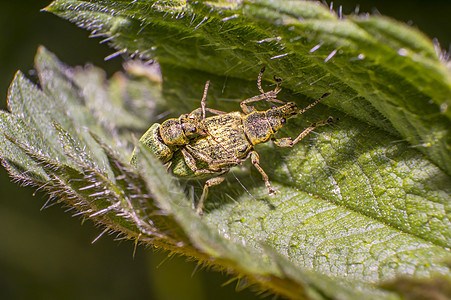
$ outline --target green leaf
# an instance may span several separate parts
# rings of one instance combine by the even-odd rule
[[[36,61],[42,92],[19,74],[14,81],[9,96],[11,113],[1,112],[0,151],[3,163],[16,178],[44,187],[56,198],[72,205],[81,214],[128,238],[192,257],[204,263],[228,270],[270,291],[292,298],[329,299],[397,299],[405,292],[396,282],[405,277],[415,280],[438,277],[448,281],[451,242],[450,201],[450,127],[451,75],[429,40],[416,30],[382,17],[356,16],[340,18],[316,2],[292,1],[222,2],[146,1],[55,1],[47,9],[105,37],[118,51],[159,60],[162,70],[164,103],[160,94],[160,82],[148,81],[147,67],[137,65],[107,81],[101,71],[92,67],[69,69],[44,49],[40,49]],[[176,182],[147,149],[138,148],[143,158],[137,171],[126,164],[137,138],[169,108],[174,117],[198,107],[205,82],[211,80],[207,106],[227,111],[238,110],[240,101],[259,93],[254,83],[261,66],[268,68],[263,80],[275,74],[283,79],[282,99],[306,106],[326,91],[333,94],[300,118],[290,120],[279,135],[294,137],[312,122],[326,119],[330,115],[342,119],[339,123],[318,129],[291,149],[281,149],[270,143],[255,147],[278,195],[269,196],[258,172],[249,164],[232,170],[225,183],[211,189],[203,219],[195,214],[186,195],[197,200],[204,184]],[[271,90],[270,81],[264,81],[264,90]]]

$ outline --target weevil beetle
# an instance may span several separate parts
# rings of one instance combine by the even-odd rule
[[[158,123],[154,123],[144,134],[138,141],[147,147],[164,163],[168,163],[172,158],[175,151],[180,150],[189,160],[191,156],[185,149],[181,149],[188,144],[193,139],[208,135],[204,127],[202,117],[202,110],[199,108],[190,113],[181,115],[179,118],[171,118],[165,121],[161,125]],[[205,86],[203,97],[201,102],[205,102],[205,100],[209,84],[208,80]],[[135,149],[130,160],[133,165],[136,165],[136,149]]]
[[[258,77],[257,84],[260,95],[242,101],[240,105],[242,112],[224,112],[205,108],[205,96],[200,103],[203,117],[203,127],[208,134],[196,139],[191,140],[186,146],[192,156],[188,160],[183,151],[176,151],[168,166],[174,176],[188,180],[208,178],[204,186],[203,191],[197,206],[197,213],[202,214],[203,204],[208,195],[208,189],[223,182],[229,170],[250,157],[252,163],[261,174],[270,194],[276,193],[272,188],[267,175],[260,165],[259,155],[252,146],[272,140],[278,147],[291,147],[297,143],[316,127],[332,123],[335,120],[331,117],[324,121],[313,123],[303,131],[293,140],[289,138],[281,138],[277,139],[273,136],[285,123],[287,119],[303,113],[315,105],[330,93],[323,95],[304,109],[299,109],[294,102],[286,103],[275,98],[280,91],[280,81],[278,81],[276,88],[272,91],[265,93],[261,87],[261,79],[264,69],[262,69]],[[265,111],[258,111],[248,103],[262,100],[284,104],[278,107],[274,107]],[[217,115],[205,118],[205,110]]]

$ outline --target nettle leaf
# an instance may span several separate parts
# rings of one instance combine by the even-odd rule
[[[426,278],[433,283],[423,286],[430,292],[440,292],[440,280],[450,280],[451,212],[451,166],[450,135],[451,73],[431,42],[419,32],[387,18],[357,15],[341,18],[319,3],[302,1],[206,2],[163,1],[55,1],[46,9],[106,38],[117,51],[113,56],[124,53],[158,61],[161,65],[163,100],[160,92],[161,82],[148,80],[147,66],[137,65],[107,81],[101,71],[92,67],[70,69],[60,63],[53,55],[41,48],[35,61],[42,89],[38,89],[19,73],[11,85],[8,101],[11,113],[1,112],[0,150],[3,164],[17,180],[45,187],[54,198],[70,204],[80,213],[129,238],[189,256],[247,278],[262,288],[293,298],[328,299],[397,299],[408,292],[400,283],[404,280],[411,285]],[[276,75],[283,79],[283,89],[278,98],[306,106],[326,91],[332,94],[301,117],[290,120],[279,135],[294,137],[308,125],[331,116],[341,118],[339,123],[318,129],[291,149],[281,149],[270,143],[256,147],[262,164],[278,194],[269,196],[259,174],[250,164],[232,170],[225,183],[211,189],[202,219],[193,212],[191,202],[199,197],[203,184],[179,182],[172,178],[147,149],[139,148],[142,158],[136,170],[126,163],[137,138],[166,110],[176,116],[199,107],[204,83],[211,80],[207,106],[226,111],[238,110],[240,101],[259,93],[254,82],[262,65],[267,69],[264,79]],[[271,90],[273,82],[266,81],[263,89]]]

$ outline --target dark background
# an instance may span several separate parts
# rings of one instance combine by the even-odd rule
[[[221,287],[229,278],[220,274],[203,270],[192,273],[196,265],[181,258],[171,258],[157,267],[168,256],[164,253],[156,253],[151,249],[139,247],[133,260],[133,243],[126,241],[120,242],[114,241],[114,236],[104,236],[95,243],[90,243],[102,231],[88,222],[81,224],[80,218],[73,218],[59,205],[40,211],[48,196],[38,192],[33,196],[34,189],[21,187],[11,182],[4,169],[0,167],[0,299],[134,299],[138,298],[159,299],[253,299],[258,297],[248,290],[235,294],[235,283]],[[24,0],[20,1],[0,0],[0,109],[6,109],[7,90],[15,72],[20,69],[33,80],[33,59],[38,45],[43,45],[53,52],[64,62],[72,66],[92,63],[105,69],[109,75],[121,69],[123,58],[118,57],[106,62],[102,59],[115,51],[100,43],[98,39],[90,39],[88,32],[51,14],[39,11],[51,0]],[[430,37],[439,39],[443,49],[448,49],[451,41],[451,17],[451,0],[407,0],[397,1],[374,1],[359,1],[361,12],[379,12],[418,27]],[[342,4],[344,14],[353,12],[357,3],[353,1],[334,1],[335,8]]]

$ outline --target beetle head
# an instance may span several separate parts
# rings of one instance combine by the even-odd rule
[[[197,116],[190,114],[185,114],[187,115],[182,115],[180,118],[180,123],[182,127],[184,133],[187,138],[193,138],[199,136],[204,136],[206,135],[206,131],[205,127],[203,123]]]
[[[287,119],[296,115],[299,113],[299,109],[295,103],[293,102],[289,102],[279,107],[274,107],[266,111],[266,116],[274,132],[278,130],[285,124],[286,120]]]

